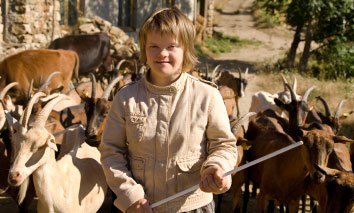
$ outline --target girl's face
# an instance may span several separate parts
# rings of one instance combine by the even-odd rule
[[[184,54],[182,44],[173,36],[169,34],[162,34],[159,32],[150,32],[147,34],[146,51],[147,63],[151,69],[151,74],[148,79],[154,84],[158,86],[165,86],[170,84],[174,82],[178,78],[180,74],[182,69],[183,55]]]

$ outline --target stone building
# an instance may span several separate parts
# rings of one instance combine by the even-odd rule
[[[0,0],[1,9],[0,13],[1,17],[0,22],[0,48],[1,58],[6,55],[25,49],[45,48],[49,44],[51,40],[69,33],[74,33],[73,29],[77,29],[82,23],[80,17],[84,17],[87,19],[92,19],[99,17],[110,24],[104,26],[114,27],[122,29],[127,35],[136,41],[138,31],[142,23],[149,14],[157,8],[168,7],[175,5],[179,7],[197,26],[199,39],[212,36],[212,25],[214,0],[151,0],[147,1],[139,0]],[[102,31],[106,30],[98,29]]]

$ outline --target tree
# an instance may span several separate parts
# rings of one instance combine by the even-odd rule
[[[318,44],[320,48],[326,47],[339,37],[344,37],[352,41],[354,37],[354,0],[284,0],[257,0],[263,3],[266,10],[272,13],[276,12],[283,14],[286,18],[286,23],[295,28],[295,32],[292,44],[287,57],[287,66],[292,69],[295,65],[296,52],[299,44],[303,39],[301,39],[303,33],[305,44],[298,67],[301,72],[306,71],[308,60],[312,53],[311,50],[311,44],[313,40]]]

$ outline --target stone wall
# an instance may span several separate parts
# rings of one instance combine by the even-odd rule
[[[1,14],[2,10],[0,10],[0,60],[7,56],[26,49],[32,49],[45,48],[49,45],[50,41],[71,32],[59,25],[60,18],[60,5],[59,0],[7,0],[6,10],[6,14]],[[79,21],[80,24],[73,33],[90,33],[98,31],[106,32],[111,38],[111,52],[115,53],[121,57],[127,55],[131,57],[137,51],[136,36],[141,23],[146,17],[151,12],[162,5],[152,5],[144,1],[138,1],[137,20],[137,25],[135,31],[126,33],[117,27],[111,21],[93,14]],[[207,37],[211,37],[212,35],[214,0],[208,0],[206,23],[204,31]],[[191,17],[194,13],[192,9],[196,6],[187,0],[176,0],[174,3],[183,5],[182,10]],[[86,2],[93,2],[93,0],[89,0]],[[1,5],[3,1],[0,2],[0,6],[6,6]],[[160,3],[162,1],[152,1]],[[183,3],[189,2],[188,5]],[[142,10],[145,13],[141,14]]]
[[[2,8],[1,10],[2,6],[2,1],[0,1],[0,44],[2,44],[3,40],[3,29],[4,27],[2,21]],[[0,45],[0,54],[2,51],[2,45]]]
[[[209,0],[208,2],[207,11],[207,15],[206,20],[207,18],[206,28],[205,30],[206,34],[205,34],[207,38],[211,38],[213,33],[213,22],[214,6],[214,0]]]
[[[1,35],[5,35],[2,40],[3,48],[1,52],[4,55],[8,55],[26,49],[37,49],[46,47],[52,38],[59,37],[60,35],[59,25],[60,15],[59,11],[60,7],[58,0],[8,0],[6,7],[7,14],[5,15],[6,29],[2,25],[1,29],[6,30]],[[53,4],[55,2],[55,6],[53,9]],[[52,15],[54,10],[54,16]]]

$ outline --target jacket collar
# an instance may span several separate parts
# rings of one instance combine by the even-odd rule
[[[147,88],[151,93],[159,95],[173,95],[177,93],[177,91],[183,89],[183,86],[187,76],[187,73],[183,72],[181,74],[177,80],[171,84],[166,86],[157,86],[151,83],[147,80],[148,71],[146,75],[144,77],[144,83]]]

